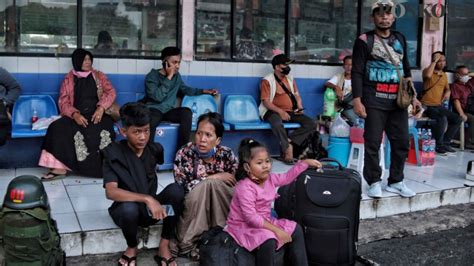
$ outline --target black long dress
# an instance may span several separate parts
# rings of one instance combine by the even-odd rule
[[[112,118],[104,113],[100,123],[96,124],[92,124],[92,117],[97,107],[98,99],[96,84],[92,74],[84,78],[79,78],[75,77],[74,98],[74,106],[88,120],[88,126],[85,128],[76,124],[74,120],[68,117],[64,116],[52,123],[48,128],[42,148],[53,155],[57,159],[77,174],[94,177],[102,177],[102,166],[100,150],[104,149],[108,145],[115,140],[115,133],[113,129],[113,122]]]

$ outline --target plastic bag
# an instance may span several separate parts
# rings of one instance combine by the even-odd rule
[[[338,137],[343,138],[349,137],[350,133],[350,127],[348,123],[342,118],[341,117],[340,113],[338,113],[337,112],[335,121],[333,123],[330,128],[330,136],[334,137]]]
[[[37,120],[37,121],[32,124],[32,130],[40,130],[47,129],[51,123],[60,118],[62,116],[52,116],[48,118],[41,118]]]

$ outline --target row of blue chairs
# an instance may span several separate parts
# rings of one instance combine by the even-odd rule
[[[12,116],[12,138],[17,138],[40,137],[46,135],[46,130],[31,130],[31,123],[33,114],[35,111],[38,117],[50,117],[58,114],[58,109],[56,104],[52,97],[48,95],[21,95],[14,106]],[[225,99],[223,108],[224,118],[224,125],[226,130],[250,130],[271,129],[270,124],[261,120],[255,99],[250,95],[228,95]],[[195,109],[197,117],[206,112],[218,112],[218,106],[214,97],[210,95],[201,95],[197,96],[185,96],[182,101],[181,106]],[[299,128],[301,124],[295,123],[284,123],[284,128],[291,129]],[[192,130],[196,129],[195,123]]]

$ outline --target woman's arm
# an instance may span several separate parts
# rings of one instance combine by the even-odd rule
[[[74,97],[74,77],[72,73],[72,71],[70,71],[66,76],[63,81],[60,89],[60,93],[58,102],[61,116],[66,116],[72,118],[74,113],[79,112],[73,105]]]

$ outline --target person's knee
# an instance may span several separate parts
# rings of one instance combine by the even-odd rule
[[[182,108],[180,116],[182,122],[192,121],[192,112],[189,108],[185,107],[187,108]]]
[[[183,186],[177,183],[172,183],[165,188],[165,190],[172,204],[177,203],[179,203],[183,201],[185,197],[185,192]]]
[[[138,220],[139,212],[139,203],[133,202],[123,202],[118,206],[116,212],[118,212],[120,221],[124,224],[129,224],[137,221]]]

